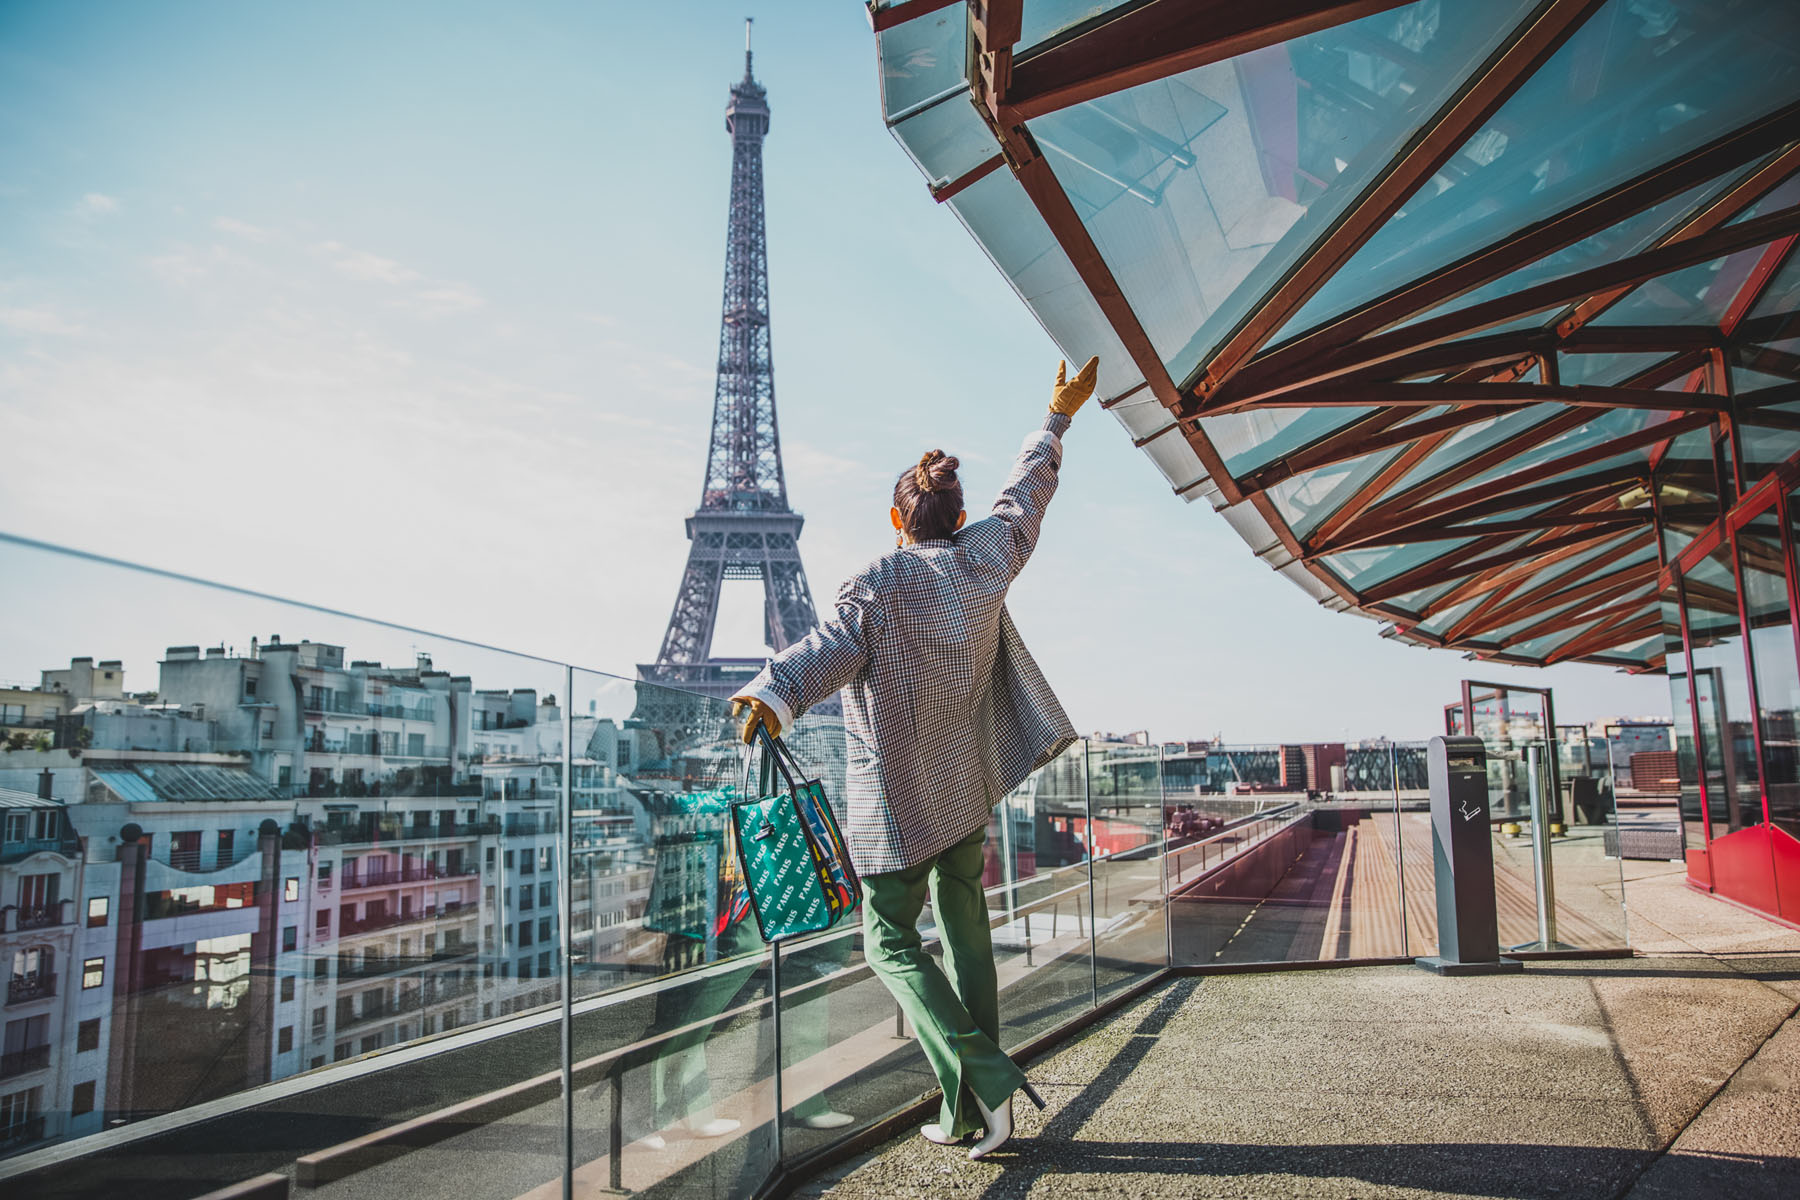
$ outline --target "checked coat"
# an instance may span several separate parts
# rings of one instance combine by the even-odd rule
[[[1056,490],[1066,417],[1053,415],[1027,439],[989,516],[969,523],[952,538],[921,541],[882,555],[842,583],[831,617],[773,659],[742,693],[762,699],[785,729],[803,712],[841,689],[847,739],[846,834],[853,863],[864,876],[902,870],[928,860],[986,824],[992,805],[1075,740],[1074,730],[1018,634],[1004,604],[1007,590],[1032,553],[1047,505]]]

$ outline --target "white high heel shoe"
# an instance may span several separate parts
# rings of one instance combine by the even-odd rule
[[[990,1110],[976,1096],[976,1104],[983,1118],[987,1134],[968,1152],[971,1160],[979,1159],[997,1149],[1010,1139],[1013,1130],[1012,1107],[1013,1096],[1009,1095],[998,1110]],[[1029,1082],[1022,1082],[1019,1089],[1041,1110],[1045,1108],[1045,1103]]]
[[[922,1137],[929,1141],[939,1145],[953,1145],[961,1143],[966,1138],[950,1135],[939,1123],[931,1123],[923,1126],[920,1131]]]

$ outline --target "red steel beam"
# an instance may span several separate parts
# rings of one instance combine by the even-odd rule
[[[1800,102],[1793,103],[1678,157],[1660,164],[1613,188],[1563,210],[1404,285],[1282,345],[1254,364],[1257,378],[1291,364],[1349,343],[1475,290],[1530,263],[1564,249],[1792,141],[1800,122]]]
[[[1470,616],[1499,604],[1510,603],[1566,585],[1566,580],[1555,579],[1537,585],[1528,582],[1555,565],[1586,551],[1587,547],[1573,547],[1549,552],[1532,561],[1494,569],[1456,585],[1422,608],[1419,619],[1427,619],[1471,598],[1492,593]],[[1589,570],[1599,570],[1626,556],[1635,548],[1629,536],[1621,536],[1616,545],[1601,551],[1582,565]],[[1523,592],[1516,589],[1518,584],[1527,584]]]
[[[1078,29],[1014,63],[1004,103],[1020,122],[1118,91],[1225,60],[1401,6],[1407,0],[1361,0],[1355,2],[1308,0],[1265,0],[1249,5],[1240,0],[1152,0]]]
[[[1530,581],[1544,569],[1580,552],[1571,549],[1547,556],[1544,565],[1535,565],[1527,572],[1498,572],[1485,583],[1491,594],[1445,632],[1446,639],[1500,627],[1510,622],[1554,607],[1577,588],[1592,588],[1597,591],[1638,568],[1628,567],[1601,575],[1596,573],[1626,557],[1636,549],[1631,539],[1622,539],[1618,545],[1597,555],[1580,565],[1587,579],[1573,586],[1565,574],[1533,585]],[[1480,590],[1469,590],[1461,599],[1481,594]],[[1658,568],[1654,560],[1646,564],[1653,573]],[[1432,609],[1439,612],[1441,601],[1434,601]]]
[[[1432,503],[1420,504],[1411,493],[1394,498],[1371,512],[1364,535],[1411,526],[1466,510],[1468,506],[1514,495],[1521,488],[1675,436],[1692,429],[1704,427],[1713,421],[1710,413],[1677,415],[1651,426],[1499,478]],[[1434,480],[1413,491],[1422,493],[1439,482]]]
[[[1658,568],[1653,560],[1600,576],[1589,578],[1572,587],[1528,600],[1521,597],[1519,602],[1475,610],[1445,632],[1446,641],[1454,641],[1495,631],[1523,619],[1581,602],[1602,603],[1641,585],[1645,579],[1654,579]]]
[[[1314,240],[1196,372],[1195,394],[1204,399],[1274,336],[1290,317],[1479,129],[1537,67],[1547,60],[1605,0],[1545,0],[1495,53],[1471,75],[1460,91],[1422,126],[1409,143]]]
[[[1800,232],[1800,204],[1650,250],[1360,341],[1338,353],[1298,364],[1278,378],[1259,375],[1255,388],[1232,388],[1229,399],[1208,408],[1195,406],[1194,411],[1225,411],[1286,391],[1339,378],[1352,372],[1394,362],[1410,355],[1526,316],[1578,301],[1575,312],[1557,323],[1558,336],[1566,337],[1602,310],[1596,306],[1652,278]]]
[[[1789,258],[1797,239],[1791,236],[1767,247],[1751,271],[1721,319],[1720,329],[1726,338],[1730,338],[1747,315],[1756,305]]]
[[[1591,545],[1618,536],[1614,530],[1592,531],[1584,530],[1549,538],[1541,538],[1520,546],[1494,552],[1487,557],[1449,562],[1439,560],[1423,564],[1363,591],[1364,602],[1375,603],[1464,576],[1477,574],[1496,566],[1504,566],[1531,559],[1554,549]]]
[[[1288,392],[1267,399],[1246,402],[1232,411],[1252,409],[1392,406],[1431,407],[1446,405],[1526,406],[1544,403],[1562,403],[1573,407],[1606,409],[1621,408],[1680,411],[1729,411],[1727,397],[1709,393],[1674,393],[1633,387],[1573,385],[1561,386],[1543,384],[1336,382]]]

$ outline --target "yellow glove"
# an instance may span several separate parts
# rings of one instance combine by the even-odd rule
[[[1051,412],[1072,417],[1090,397],[1096,387],[1098,356],[1090,358],[1073,380],[1066,380],[1066,362],[1060,362],[1052,400],[1049,407]]]
[[[741,737],[746,744],[754,744],[758,724],[768,730],[771,737],[780,737],[781,725],[771,709],[761,700],[752,696],[735,696],[730,699],[732,716],[737,716],[739,712],[747,710],[742,726]]]

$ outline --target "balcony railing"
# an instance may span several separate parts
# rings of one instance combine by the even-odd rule
[[[69,919],[65,914],[68,904],[59,901],[48,905],[19,909],[15,910],[15,929],[22,930],[48,928],[68,923]]]
[[[327,825],[313,829],[322,845],[352,846],[357,845],[376,845],[415,841],[474,838],[485,833],[498,832],[497,826],[490,829],[491,822],[469,822],[465,823],[438,823],[427,826],[401,826]]]
[[[41,975],[11,979],[8,984],[6,1001],[8,1005],[21,1004],[54,996],[56,992],[56,975]]]
[[[47,1043],[0,1055],[0,1078],[9,1078],[47,1067],[50,1061],[50,1045]]]
[[[461,865],[441,867],[413,867],[357,873],[348,871],[342,878],[343,890],[392,886],[402,884],[471,877],[478,874],[478,868],[471,863]]]
[[[340,956],[337,977],[340,982],[388,977],[420,970],[450,962],[468,959],[476,954],[478,946],[471,940],[442,947],[427,955],[411,955],[366,959],[360,965],[351,965],[350,956]]]
[[[0,1149],[11,1149],[43,1138],[45,1127],[45,1116],[41,1114],[18,1122],[0,1126]]]
[[[340,923],[339,936],[348,936],[390,929],[400,926],[435,921],[446,923],[459,922],[473,918],[479,913],[475,904],[464,905],[454,904],[442,908],[428,907],[422,910],[388,914],[354,920],[345,920]]]

